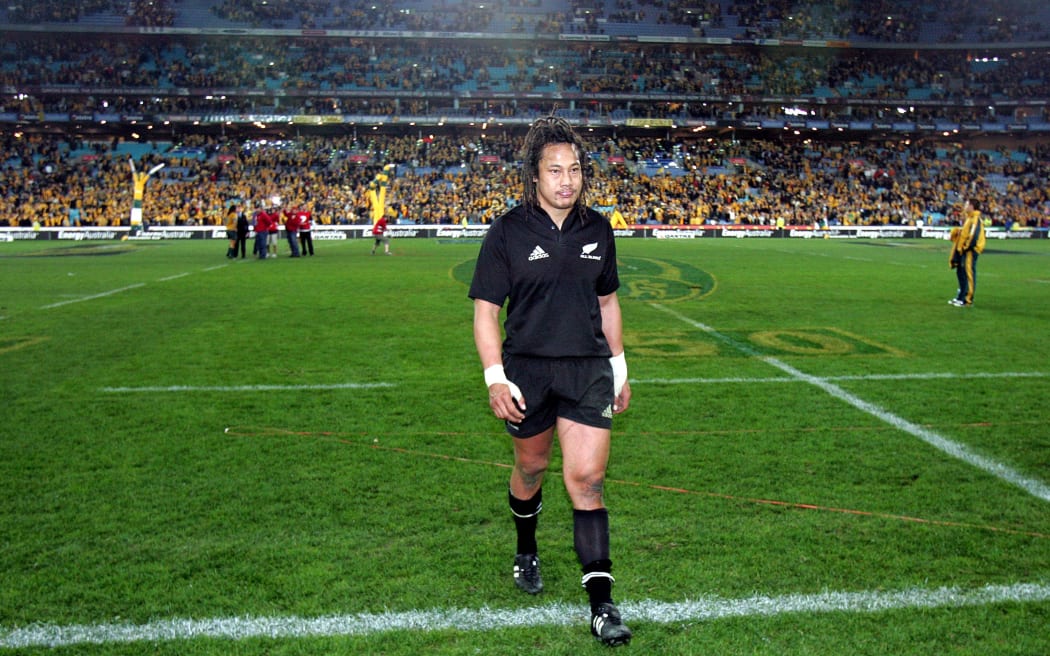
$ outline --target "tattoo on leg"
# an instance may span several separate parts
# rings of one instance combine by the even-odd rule
[[[600,504],[603,502],[604,482],[604,478],[600,478],[588,484],[584,489],[584,494],[592,501]]]
[[[522,483],[531,490],[537,488],[541,484],[543,477],[543,472],[541,471],[537,473],[529,473],[519,468],[518,470]]]

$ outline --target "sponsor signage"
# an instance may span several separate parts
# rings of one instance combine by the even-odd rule
[[[716,238],[790,238],[805,239],[820,238],[843,239],[948,239],[949,226],[833,226],[826,228],[798,225],[781,228],[765,225],[722,225],[680,226],[637,224],[613,231],[617,238],[649,238],[667,240],[682,240]],[[227,240],[224,226],[167,226],[151,225],[133,233],[128,226],[102,227],[44,227],[37,229],[25,227],[0,227],[0,243],[24,240],[54,240],[75,241],[108,240],[148,241],[197,239]],[[392,238],[482,239],[487,233],[488,225],[429,225],[399,224],[390,226],[388,233]],[[371,239],[371,224],[350,225],[314,225],[313,240]],[[1048,228],[1025,228],[1009,230],[994,226],[987,231],[987,239],[1047,239]]]
[[[634,127],[673,127],[673,120],[666,118],[628,118],[625,123],[627,126]]]

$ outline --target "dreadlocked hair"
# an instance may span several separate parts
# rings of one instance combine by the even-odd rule
[[[522,167],[521,174],[523,186],[523,204],[530,208],[539,207],[536,180],[539,176],[539,163],[546,146],[554,144],[569,144],[574,149],[582,167],[581,190],[573,209],[578,213],[581,220],[585,220],[587,204],[586,199],[589,188],[589,167],[585,157],[586,145],[567,121],[553,114],[536,120],[531,126],[525,138],[522,153]]]

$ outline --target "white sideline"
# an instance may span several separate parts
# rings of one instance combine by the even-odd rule
[[[104,297],[145,286],[144,282],[135,284],[101,293],[64,301],[54,303],[42,306],[38,309],[50,309],[71,304]],[[159,278],[157,282],[165,282],[174,280],[191,275],[190,271]],[[210,271],[223,268],[229,264],[222,264],[206,268],[203,271]]]
[[[101,293],[78,298],[54,303],[42,306],[40,309],[50,309],[84,301],[101,298],[137,288],[144,287],[144,282],[135,284]]]
[[[122,393],[145,392],[151,393],[162,392],[241,392],[274,391],[317,390],[361,389],[370,389],[395,387],[395,384],[386,382],[379,382],[375,383],[341,383],[329,384],[269,385],[214,386],[187,386],[183,385],[165,386],[121,387],[103,387],[98,390],[104,393]]]
[[[586,608],[578,605],[555,603],[525,609],[441,609],[312,617],[235,617],[204,619],[169,619],[140,624],[125,623],[68,625],[42,624],[11,630],[0,629],[0,649],[186,640],[203,638],[243,640],[253,638],[290,639],[310,637],[361,636],[393,631],[429,631],[452,630],[477,632],[538,626],[587,626]],[[947,588],[887,591],[831,592],[729,599],[706,597],[678,602],[647,600],[618,603],[628,623],[635,621],[657,623],[713,621],[727,618],[776,616],[791,613],[877,613],[891,610],[956,608],[1008,603],[1037,603],[1050,601],[1050,583],[1016,583],[1009,585],[991,585],[973,589]]]
[[[1040,480],[1026,476],[1007,466],[976,453],[967,447],[922,427],[864,400],[823,378],[809,375],[773,357],[765,356],[749,346],[733,339],[700,322],[694,320],[659,304],[651,305],[741,351],[787,373],[792,380],[809,383],[825,391],[830,395],[899,429],[918,438],[937,449],[1020,488],[1041,500],[1050,502],[1050,486]]]

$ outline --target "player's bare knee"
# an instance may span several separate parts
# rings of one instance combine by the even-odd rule
[[[520,462],[516,464],[516,470],[522,483],[527,487],[531,489],[537,488],[541,485],[544,475],[547,470],[547,461],[527,463]]]
[[[604,489],[604,475],[595,475],[578,478],[566,478],[566,486],[573,503],[574,508],[582,510],[591,510],[604,507],[603,497]]]

